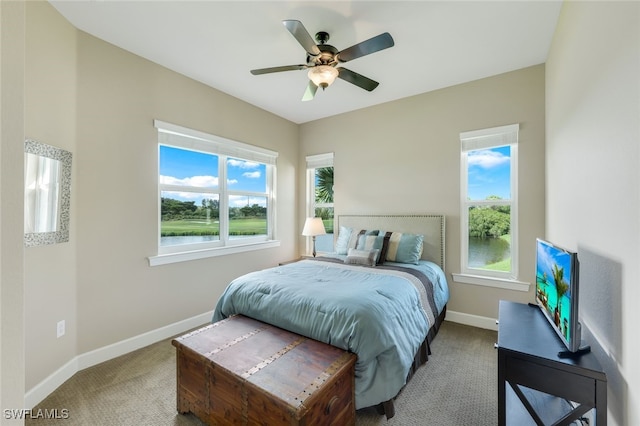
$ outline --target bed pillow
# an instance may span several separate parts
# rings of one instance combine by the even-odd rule
[[[381,256],[384,247],[385,235],[360,235],[357,244],[356,249],[361,250],[378,250],[379,252],[378,256],[376,259],[376,264],[380,264],[384,262],[384,257]]]
[[[348,254],[348,250],[349,246],[348,246],[351,236],[353,232],[353,229],[348,227],[340,226],[338,237],[335,246],[335,250],[336,254],[344,255]]]
[[[359,237],[363,235],[378,235],[379,231],[380,230],[366,230],[362,229],[358,231],[354,229],[351,234],[350,237],[349,242],[347,247],[350,248],[359,249],[358,245]]]
[[[385,247],[381,250],[385,253],[384,260],[402,263],[418,264],[423,252],[424,235],[395,232],[387,232],[385,234]]]
[[[346,264],[352,264],[368,266],[375,266],[380,252],[378,249],[368,250],[361,250],[350,248],[344,262]]]

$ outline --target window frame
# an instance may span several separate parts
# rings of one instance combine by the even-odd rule
[[[320,168],[333,167],[335,177],[334,158],[334,152],[306,156],[306,174],[307,186],[306,201],[307,199],[306,214],[307,217],[315,217],[315,208],[333,208],[334,216],[334,240],[335,238],[335,203],[316,203],[316,187],[315,170]],[[313,247],[312,238],[306,237],[305,253],[312,253]]]
[[[521,283],[517,282],[518,271],[518,143],[519,123],[497,127],[460,133],[461,151],[461,183],[460,198],[461,250],[460,254],[461,266],[461,274],[454,274],[454,280],[471,284],[477,284],[502,287],[495,282],[514,283],[514,288],[505,283],[504,288],[519,289]],[[472,207],[493,206],[496,205],[510,206],[510,240],[511,272],[506,272],[489,270],[469,267],[469,210]],[[482,149],[499,148],[497,147],[510,146],[510,199],[490,200],[468,200],[468,153]],[[487,285],[487,279],[494,282]]]
[[[165,184],[160,182],[160,171],[158,163],[158,205],[157,255],[148,258],[150,266],[198,259],[266,248],[276,247],[281,244],[276,239],[275,215],[276,217],[275,192],[277,152],[176,125],[158,120],[153,121],[158,133],[158,162],[160,158],[160,147],[165,146],[205,153],[217,156],[218,162],[218,188],[206,188]],[[190,192],[216,194],[219,198],[219,208],[220,234],[218,240],[207,242],[166,246],[161,246],[161,200],[163,191],[186,191]],[[266,197],[267,205],[267,234],[251,237],[229,238],[229,197],[233,195],[241,195]],[[265,165],[266,179],[266,188],[264,193],[229,189],[227,182],[227,168],[229,158],[260,163]]]

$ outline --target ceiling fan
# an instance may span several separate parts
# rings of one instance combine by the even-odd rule
[[[251,70],[251,74],[256,75],[286,71],[308,69],[308,76],[310,80],[302,99],[305,102],[313,99],[318,88],[326,89],[337,77],[368,91],[375,90],[379,83],[362,75],[343,67],[336,67],[338,65],[381,50],[394,46],[394,41],[390,34],[386,32],[343,50],[339,51],[333,46],[326,44],[329,39],[329,33],[321,31],[317,33],[315,37],[316,43],[300,21],[296,20],[284,20],[283,24],[305,50],[307,54],[306,64],[282,66]]]

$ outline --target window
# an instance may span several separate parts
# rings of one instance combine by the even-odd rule
[[[307,215],[310,217],[318,217],[322,218],[325,228],[326,234],[316,237],[316,252],[329,252],[333,251],[334,238],[334,211],[333,194],[334,178],[333,153],[324,154],[309,156],[306,158],[307,170],[307,181],[308,185],[307,196]],[[307,252],[312,252],[311,241],[310,237],[307,242]]]
[[[515,280],[517,275],[517,148],[519,124],[461,133],[460,137],[461,143],[461,265],[462,273],[467,275]]]
[[[274,205],[273,186],[277,153],[156,120],[155,125],[158,129],[159,155],[159,255],[165,255],[198,251],[197,258],[240,251],[238,247],[260,248],[260,243],[274,241]],[[210,249],[219,249],[207,254],[202,252]]]

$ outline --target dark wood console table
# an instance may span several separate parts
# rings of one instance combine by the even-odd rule
[[[565,349],[563,344],[537,306],[505,301],[500,301],[498,328],[498,421],[500,426],[529,424],[562,426],[570,424],[595,407],[596,426],[607,425],[607,385],[606,376],[594,354],[588,353],[574,359],[558,357],[558,352]]]

